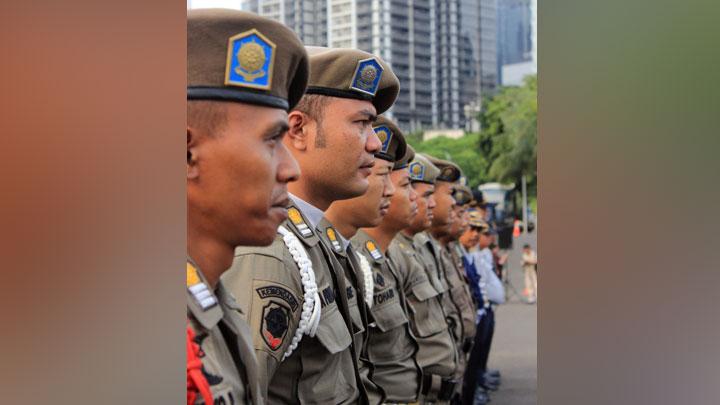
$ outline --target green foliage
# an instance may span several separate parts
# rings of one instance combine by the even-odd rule
[[[529,183],[536,183],[537,107],[537,76],[526,77],[523,87],[505,87],[494,97],[484,103],[480,119],[483,128],[478,146],[480,150],[491,162],[488,168],[488,176],[500,182],[518,182],[522,175],[526,175]]]
[[[454,161],[462,168],[471,187],[487,182],[515,183],[519,191],[521,178],[524,174],[528,181],[528,193],[533,199],[536,194],[537,126],[537,75],[526,77],[523,87],[504,87],[493,97],[484,101],[482,111],[479,117],[482,129],[481,133],[470,133],[458,139],[438,137],[424,142],[420,133],[408,134],[408,142],[419,152],[423,152],[437,157]]]
[[[468,184],[472,187],[491,180],[486,175],[488,162],[482,155],[478,153],[477,146],[479,139],[479,134],[473,133],[464,136],[458,139],[453,139],[442,136],[423,142],[418,142],[411,140],[410,143],[415,149],[418,152],[426,153],[441,159],[451,160],[460,166],[468,180]]]

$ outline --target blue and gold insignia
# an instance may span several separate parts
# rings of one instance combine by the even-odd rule
[[[422,180],[424,176],[425,167],[419,162],[414,162],[410,164],[409,169],[410,179],[415,180]]]
[[[438,179],[450,179],[454,177],[455,172],[453,168],[449,166],[443,169],[441,173],[438,177]]]
[[[244,87],[269,90],[271,87],[276,45],[254,28],[231,37],[229,41],[225,78],[225,84]]]
[[[383,71],[383,69],[379,62],[374,58],[370,58],[359,61],[352,81],[350,87],[352,89],[374,96],[377,90]]]
[[[387,153],[391,142],[392,136],[392,131],[388,127],[383,125],[373,128],[375,133],[379,138],[382,144],[380,152]]]

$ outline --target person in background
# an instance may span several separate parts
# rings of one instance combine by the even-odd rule
[[[333,202],[324,215],[337,231],[337,235],[325,233],[321,237],[327,242],[343,265],[349,267],[365,285],[365,296],[358,298],[359,304],[366,304],[368,322],[363,325],[365,330],[361,356],[368,373],[372,372],[372,382],[381,388],[385,396],[369,393],[370,404],[415,402],[420,390],[421,370],[415,362],[416,344],[409,327],[405,302],[394,267],[386,258],[384,253],[392,237],[376,239],[360,228],[371,228],[379,225],[388,213],[396,193],[408,193],[411,189],[408,181],[402,190],[391,180],[396,169],[407,174],[408,148],[403,134],[393,122],[384,117],[378,117],[372,128],[382,142],[381,150],[375,153],[376,162],[369,180],[369,189],[363,196]],[[344,249],[348,254],[342,255]]]
[[[490,246],[490,249],[492,253],[495,266],[494,271],[497,276],[500,280],[504,280],[505,274],[505,267],[504,267],[506,263],[508,258],[508,254],[501,254],[499,248],[497,244],[493,242]]]
[[[489,391],[497,389],[500,383],[500,371],[487,369],[487,364],[494,325],[493,303],[504,302],[504,295],[499,296],[496,288],[490,293],[488,279],[494,277],[492,256],[488,248],[492,242],[492,232],[490,227],[482,218],[480,212],[474,210],[469,213],[468,223],[469,227],[460,238],[460,242],[465,250],[470,252],[464,256],[465,268],[469,278],[473,283],[474,294],[479,303],[476,320],[476,334],[468,361],[468,365],[464,378],[464,384],[462,394],[462,403],[469,405],[481,405],[490,402]]]
[[[408,303],[408,316],[413,334],[418,344],[416,359],[422,370],[422,381],[419,403],[424,404],[444,405],[449,404],[456,385],[454,377],[458,364],[458,354],[453,337],[446,321],[446,313],[443,304],[443,293],[447,290],[441,282],[437,267],[429,267],[424,260],[419,246],[414,242],[414,236],[430,228],[436,203],[434,197],[436,180],[441,171],[422,154],[416,154],[408,167],[411,186],[417,197],[416,201],[417,209],[407,214],[407,206],[404,211],[399,200],[392,201],[387,216],[378,228],[382,233],[395,233],[386,254],[388,258],[396,267]],[[379,239],[381,234],[375,232],[374,236]]]
[[[537,256],[534,250],[533,251],[529,244],[525,244],[523,247],[522,262],[525,280],[525,289],[528,294],[528,303],[531,304],[535,303],[537,298]]]

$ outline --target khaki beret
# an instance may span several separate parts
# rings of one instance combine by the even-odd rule
[[[436,179],[436,181],[455,182],[459,180],[462,176],[462,172],[459,167],[455,163],[448,161],[436,158],[428,155],[428,159],[440,170],[440,173]]]
[[[407,168],[410,162],[414,159],[415,153],[414,149],[408,144],[405,153],[400,159],[396,161],[393,167],[393,170],[398,170],[402,169]]]
[[[308,57],[303,45],[294,32],[280,23],[251,13],[226,9],[195,9],[187,11],[187,100],[207,100],[232,101],[288,110],[295,106],[305,92],[309,73]]]
[[[476,210],[471,210],[473,211],[469,211],[468,224],[472,227],[479,228],[483,232],[489,231],[490,228],[486,221],[482,217],[480,212]]]
[[[469,204],[473,199],[472,191],[467,185],[458,184],[454,187],[453,196],[457,205],[462,205]]]
[[[389,65],[378,56],[356,49],[316,47],[306,47],[310,60],[310,77],[306,94],[316,94],[335,97],[357,99],[369,101],[375,106],[378,115],[385,112],[393,105],[399,93],[400,86],[399,81]]]
[[[373,125],[373,129],[375,133],[379,138],[382,144],[380,150],[375,153],[375,157],[391,162],[395,162],[400,159],[405,155],[407,148],[406,141],[402,132],[391,120],[383,116],[379,116]]]
[[[440,174],[440,170],[433,164],[430,161],[427,157],[420,153],[416,153],[409,166],[410,178],[411,182],[421,182],[430,184],[434,184],[436,177]]]

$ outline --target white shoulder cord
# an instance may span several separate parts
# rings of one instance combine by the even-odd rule
[[[321,304],[314,273],[311,262],[302,244],[294,234],[282,226],[279,226],[278,232],[283,238],[284,242],[300,270],[301,280],[303,287],[304,295],[304,299],[300,321],[289,347],[283,356],[282,360],[290,356],[297,347],[301,340],[304,334],[314,337],[320,322],[321,308]]]
[[[372,272],[372,270],[366,257],[360,253],[356,252],[360,265],[363,274],[363,278],[365,290],[365,300],[369,308],[372,307],[373,301],[373,294],[374,282]]]

